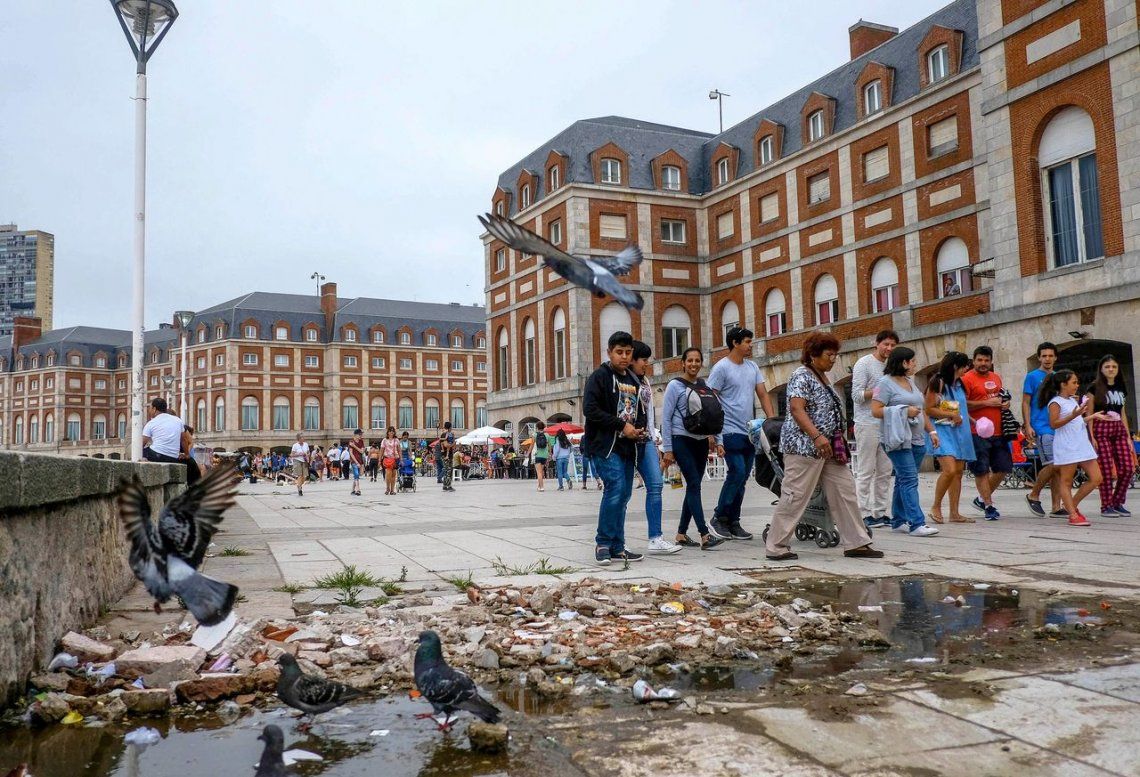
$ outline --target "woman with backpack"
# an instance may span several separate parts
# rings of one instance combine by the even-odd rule
[[[537,490],[541,492],[544,491],[544,472],[545,466],[550,454],[551,443],[544,430],[546,425],[540,421],[536,423],[533,442],[533,458],[536,474],[538,487]]]
[[[573,447],[564,429],[559,429],[554,446],[554,454],[559,491],[565,490],[563,484],[564,478],[568,487],[571,491],[573,487],[573,480],[568,474],[568,465],[573,452]]]
[[[699,349],[690,347],[682,355],[683,377],[670,380],[664,395],[661,424],[665,467],[676,462],[681,471],[686,487],[680,522],[675,541],[678,545],[709,550],[725,542],[710,533],[705,519],[701,497],[701,484],[705,473],[710,447],[721,443],[720,432],[723,425],[723,413],[716,395],[698,376],[703,366],[703,356]],[[687,536],[690,520],[694,520],[701,538],[699,544]]]

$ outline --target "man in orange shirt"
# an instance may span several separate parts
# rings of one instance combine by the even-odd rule
[[[986,520],[998,520],[1001,516],[992,501],[992,494],[1007,474],[1012,471],[1012,457],[1009,444],[1002,436],[1001,411],[1008,408],[1009,403],[999,396],[1003,386],[1000,375],[993,371],[993,350],[988,346],[979,346],[973,352],[973,368],[963,376],[962,381],[965,387],[976,459],[969,464],[979,495],[972,502],[973,506],[985,514]],[[983,417],[992,422],[993,434],[989,438],[978,437],[976,421]]]

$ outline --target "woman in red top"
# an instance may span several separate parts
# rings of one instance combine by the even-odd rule
[[[395,495],[396,481],[396,468],[401,452],[400,442],[397,438],[396,431],[393,426],[388,426],[386,437],[381,443],[381,461],[384,468],[386,487],[385,495]]]

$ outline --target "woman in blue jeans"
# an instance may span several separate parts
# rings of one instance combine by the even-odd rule
[[[689,348],[682,355],[683,377],[670,381],[665,392],[662,416],[662,438],[665,467],[676,462],[687,486],[675,542],[683,547],[698,547],[698,543],[687,536],[690,520],[694,520],[701,538],[699,546],[703,550],[710,550],[725,541],[710,533],[705,519],[701,497],[701,485],[707,465],[710,443],[719,444],[719,436],[695,435],[686,430],[683,420],[688,411],[687,402],[690,386],[703,385],[704,381],[698,377],[703,365],[703,356],[698,348]]]
[[[554,454],[559,492],[564,490],[564,479],[567,487],[572,491],[573,485],[573,479],[568,476],[568,465],[573,452],[572,445],[564,430],[560,429],[556,437],[554,448]]]
[[[879,382],[872,395],[872,415],[881,421],[880,440],[894,467],[895,481],[892,505],[892,531],[919,537],[938,535],[938,529],[926,525],[918,490],[918,468],[926,454],[926,440],[924,432],[929,434],[933,445],[937,448],[940,444],[939,435],[925,412],[925,398],[912,379],[916,367],[915,352],[908,347],[896,346],[888,358],[884,370],[884,376]]]

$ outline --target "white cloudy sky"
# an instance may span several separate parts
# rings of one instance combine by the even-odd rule
[[[150,63],[147,326],[155,326],[177,308],[200,309],[251,290],[308,293],[314,269],[337,281],[341,295],[482,303],[482,257],[475,214],[486,210],[498,173],[578,118],[615,114],[715,132],[717,106],[706,97],[713,86],[733,95],[725,100],[725,124],[731,125],[844,62],[848,56],[847,28],[860,17],[904,29],[944,4],[936,0],[816,0],[809,4],[770,0],[508,2],[302,2],[298,0],[180,0],[181,16]],[[0,123],[0,220],[56,234],[56,326],[83,324],[129,328],[132,257],[133,61],[106,0],[39,0],[6,5],[0,58],[0,89],[5,117]]]

